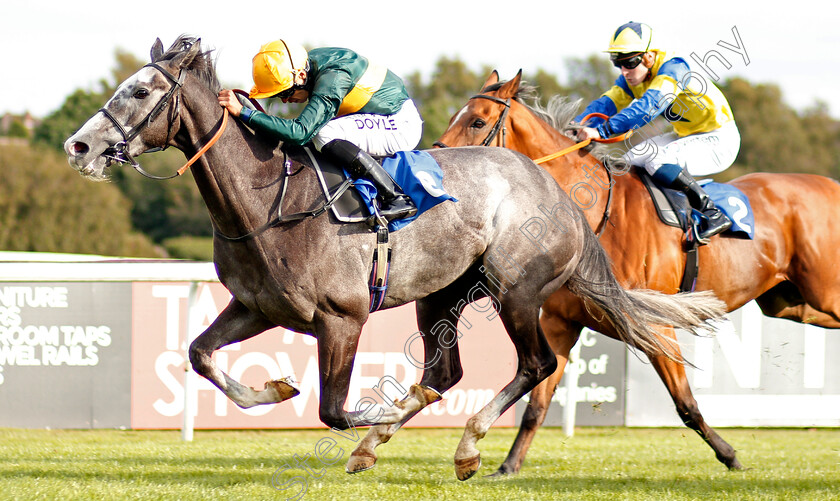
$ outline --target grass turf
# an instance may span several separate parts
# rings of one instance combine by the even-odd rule
[[[501,464],[515,435],[515,429],[492,429],[479,444],[484,465],[476,476],[464,483],[455,479],[452,458],[462,430],[403,429],[390,443],[380,446],[378,467],[352,476],[344,473],[344,464],[355,443],[325,430],[287,431],[197,431],[193,443],[182,442],[178,431],[129,431],[107,430],[83,431],[0,429],[0,499],[79,499],[102,500],[117,499],[242,500],[295,498],[306,478],[305,499],[518,500],[541,499],[669,499],[740,499],[840,499],[840,429],[726,429],[718,431],[736,448],[747,471],[731,472],[715,460],[712,452],[694,433],[682,429],[579,428],[571,439],[564,436],[561,429],[540,429],[520,475],[499,479],[484,478]],[[325,457],[335,457],[341,451],[344,457],[324,469],[314,458],[313,448],[327,436],[338,443]],[[318,478],[295,466],[295,455],[302,459],[309,452],[308,464]],[[287,464],[293,468],[278,472]]]

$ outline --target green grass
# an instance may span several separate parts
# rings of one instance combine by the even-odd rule
[[[503,460],[515,434],[515,429],[494,429],[479,443],[484,465],[477,476],[463,483],[455,479],[452,460],[461,430],[402,430],[391,442],[378,448],[380,459],[376,469],[350,476],[344,472],[344,460],[354,444],[325,430],[289,431],[196,431],[194,443],[181,443],[178,431],[63,431],[0,429],[0,499],[87,499],[94,500],[129,499],[228,500],[283,499],[296,493],[296,487],[282,492],[272,489],[271,477],[283,464],[311,452],[320,439],[333,436],[346,455],[334,465],[326,468],[321,478],[311,479],[304,499],[516,500],[553,499],[749,500],[754,499],[828,500],[840,498],[840,429],[803,430],[721,429],[721,435],[737,448],[746,471],[730,472],[715,460],[710,449],[688,429],[581,428],[572,439],[566,438],[559,429],[541,429],[520,475],[499,480],[481,477],[493,472]],[[278,475],[280,484],[305,473],[299,468]]]

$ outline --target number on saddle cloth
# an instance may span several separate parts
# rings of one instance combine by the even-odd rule
[[[746,195],[739,189],[731,185],[713,182],[709,179],[698,182],[710,197],[715,204],[733,223],[732,227],[726,232],[735,236],[752,239],[754,235],[754,219],[752,210]],[[656,185],[646,172],[639,168],[638,172],[651,196],[660,219],[665,224],[680,228],[687,232],[689,225],[689,217],[693,212],[696,217],[697,211],[692,210],[684,193]]]

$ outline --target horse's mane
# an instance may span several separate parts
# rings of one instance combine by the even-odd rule
[[[213,91],[217,93],[221,90],[221,86],[216,75],[215,62],[212,56],[213,49],[206,51],[200,51],[198,55],[192,60],[187,69],[193,72],[206,85]],[[158,60],[163,61],[170,60],[179,54],[190,49],[195,43],[200,45],[201,39],[196,37],[182,34]]]
[[[583,127],[582,125],[571,121],[579,114],[583,99],[572,99],[568,97],[558,95],[552,96],[544,107],[539,102],[537,87],[528,83],[523,80],[516,94],[513,98],[546,123],[567,137],[576,140],[574,132]],[[615,168],[621,168],[625,167],[623,160],[611,154],[610,145],[599,143],[591,143],[596,146],[586,146],[586,150],[601,162],[607,161]],[[507,82],[499,82],[490,85],[483,89],[483,93],[497,90]]]

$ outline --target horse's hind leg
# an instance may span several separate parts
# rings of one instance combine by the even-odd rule
[[[264,390],[259,390],[244,386],[219,369],[211,358],[213,353],[221,347],[248,339],[274,326],[262,317],[253,313],[234,297],[228,305],[205,331],[190,344],[189,357],[195,371],[210,381],[235,403],[242,408],[247,408],[262,404],[278,403],[297,395],[299,391],[286,380],[268,381]]]
[[[570,352],[579,337],[581,326],[556,318],[550,319],[544,311],[541,324],[544,328],[547,339],[557,357],[557,370],[551,375],[540,383],[531,391],[528,405],[525,410],[516,438],[505,460],[494,474],[489,475],[493,477],[518,473],[536,433],[545,420],[551,400],[564,373]]]
[[[409,413],[396,424],[372,426],[368,433],[351,454],[346,466],[347,473],[356,473],[372,468],[377,459],[374,449],[381,444],[385,443],[409,420],[425,407],[441,399],[441,394],[456,384],[462,377],[462,370],[457,342],[457,321],[466,304],[462,299],[467,296],[467,290],[451,286],[416,302],[418,327],[423,339],[425,363],[423,376],[419,385],[412,386],[407,397],[397,404],[411,409]]]
[[[512,298],[508,298],[500,311],[501,318],[517,350],[518,362],[517,372],[513,380],[506,386],[477,414],[468,420],[464,434],[455,452],[455,465],[456,475],[459,480],[466,480],[474,475],[480,466],[480,454],[475,444],[484,436],[494,422],[512,405],[541,381],[554,373],[557,368],[557,359],[543,335],[538,319],[538,309],[531,314],[527,311],[516,311]]]
[[[661,355],[649,355],[652,364],[668,390],[676,407],[677,413],[685,425],[699,434],[714,451],[717,459],[731,470],[738,470],[743,468],[741,464],[736,457],[736,452],[733,447],[720,437],[713,428],[707,425],[689,386],[685,372],[684,365]],[[664,327],[660,331],[664,336],[675,340],[674,329],[670,327]],[[673,347],[678,350],[678,346]]]

